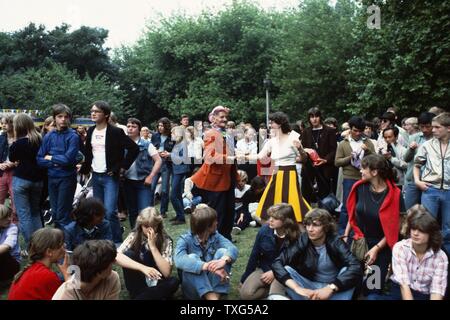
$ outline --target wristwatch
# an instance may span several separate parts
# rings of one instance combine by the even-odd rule
[[[329,284],[328,286],[333,292],[334,293],[338,291],[338,287],[334,284]]]

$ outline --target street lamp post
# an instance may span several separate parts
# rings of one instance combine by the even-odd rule
[[[269,127],[269,118],[270,100],[270,93],[269,91],[272,83],[270,79],[269,79],[267,75],[263,82],[266,92],[266,123],[268,129]]]

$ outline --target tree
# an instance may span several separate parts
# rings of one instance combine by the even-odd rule
[[[450,88],[450,34],[445,31],[450,29],[450,1],[410,0],[412,1],[374,1],[381,9],[381,30],[371,30],[366,27],[366,9],[373,1],[362,1],[361,16],[357,31],[358,42],[362,44],[360,54],[349,61],[349,88],[353,99],[348,105],[348,110],[353,113],[366,113],[373,116],[378,115],[391,106],[397,106],[404,115],[416,113],[425,110],[434,105],[445,107],[450,99],[449,86]]]
[[[328,0],[307,0],[300,5],[299,9],[291,12],[283,34],[283,44],[281,58],[275,65],[272,74],[273,84],[278,87],[280,93],[275,101],[275,106],[299,119],[305,116],[307,109],[318,105],[327,115],[337,116],[341,118],[346,116],[336,111],[344,109],[349,99],[347,84],[347,60],[352,58],[355,53],[356,38],[352,36],[357,8],[352,0],[339,0],[334,7],[330,5]]]
[[[281,25],[280,20],[283,16],[279,14],[270,14],[247,2],[234,2],[231,6],[215,15],[206,12],[196,18],[179,15],[164,19],[159,26],[150,25],[146,34],[133,49],[122,48],[117,54],[115,61],[120,67],[120,85],[127,93],[128,103],[137,108],[137,114],[144,122],[148,122],[165,113],[175,117],[185,113],[197,119],[206,119],[206,115],[215,105],[222,104],[231,108],[235,119],[257,121],[264,119],[264,89],[261,83],[276,57],[279,40],[277,30]]]
[[[131,115],[131,111],[128,107],[124,105],[124,93],[119,89],[110,84],[106,77],[102,75],[92,78],[86,75],[82,80],[76,72],[67,70],[63,65],[50,62],[46,68],[42,68],[36,69],[32,68],[22,73],[17,73],[10,75],[0,75],[0,105],[4,108],[17,108],[43,110],[50,115],[50,107],[54,104],[60,102],[68,105],[72,110],[74,115],[87,115],[93,102],[97,100],[105,100],[110,103],[115,113],[122,119]]]
[[[93,78],[102,73],[114,80],[117,71],[114,65],[112,64],[108,55],[108,49],[103,47],[109,31],[99,28],[94,28],[83,26],[73,32],[69,32],[69,25],[63,24],[51,31],[46,31],[43,25],[37,26],[31,22],[28,26],[21,30],[11,33],[0,33],[0,73],[11,74],[15,72],[21,72],[29,68],[34,68],[45,67],[48,60],[60,63],[65,64],[69,70],[75,70],[83,78],[86,74]]]

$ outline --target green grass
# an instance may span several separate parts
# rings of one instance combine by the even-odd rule
[[[240,279],[244,271],[253,246],[254,240],[259,229],[255,228],[249,227],[238,235],[233,236],[234,243],[239,250],[238,260],[233,265],[232,269],[230,291],[227,299],[239,300],[238,284],[239,286]],[[180,225],[174,226],[170,224],[169,219],[175,216],[175,214],[171,206],[169,207],[168,218],[164,218],[164,227],[173,240],[175,246],[179,236],[189,230],[189,225],[190,215],[186,216],[187,223],[184,225]],[[122,289],[120,295],[120,299],[125,300],[129,299],[128,293],[125,287],[122,271],[122,267],[114,266],[114,270],[120,274]],[[4,289],[0,289],[0,300],[4,300],[7,298],[8,288]],[[130,231],[129,223],[127,221],[121,223],[125,227],[124,240]],[[176,299],[182,299],[181,290],[178,290],[175,296]],[[176,266],[174,266],[172,275],[177,276]],[[26,259],[23,259],[22,264],[23,268],[26,264]],[[23,247],[23,240],[20,236],[20,242]]]

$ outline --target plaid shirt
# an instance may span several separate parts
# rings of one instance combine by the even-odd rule
[[[172,240],[168,237],[164,240],[162,251],[161,254],[164,259],[168,261],[172,266],[173,262],[173,244]],[[129,250],[130,250],[134,241],[135,237],[135,232],[130,232],[126,239],[123,242],[118,249],[119,253],[124,253]],[[146,237],[143,237],[142,241],[142,245],[144,245],[146,250],[150,251]]]
[[[393,249],[392,265],[393,273],[391,280],[400,285],[407,285],[413,290],[426,294],[438,294],[444,297],[447,285],[448,259],[445,253],[441,249],[436,253],[430,248],[425,254],[421,262],[419,261],[413,248],[411,239],[407,239],[396,243]]]

